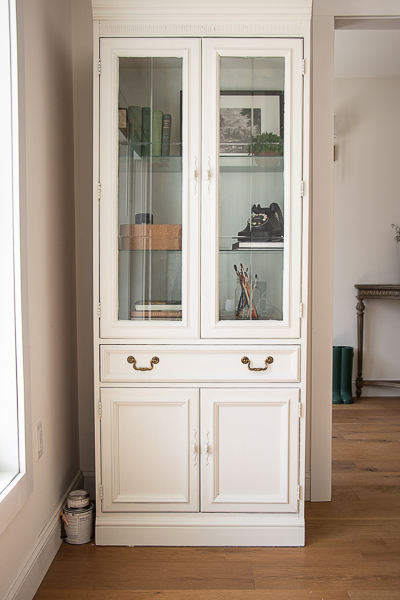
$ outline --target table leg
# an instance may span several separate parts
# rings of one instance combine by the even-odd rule
[[[363,365],[363,334],[364,314],[365,306],[361,298],[357,295],[358,302],[356,307],[357,313],[357,364],[358,366],[356,382],[356,393],[357,397],[360,397],[362,392],[362,388],[364,384],[362,375]]]

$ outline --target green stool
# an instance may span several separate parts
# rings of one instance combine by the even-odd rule
[[[353,404],[352,393],[352,372],[353,366],[354,348],[349,346],[333,346],[333,366],[332,389],[332,404]]]

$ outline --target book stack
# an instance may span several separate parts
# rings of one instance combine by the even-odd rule
[[[146,156],[169,156],[170,152],[171,118],[171,114],[165,114],[160,110],[153,110],[149,107],[131,106],[127,108],[127,113],[129,124],[129,141],[132,146],[134,154],[138,158]],[[119,120],[123,116],[120,108],[119,115]]]
[[[182,319],[182,308],[181,301],[137,301],[135,304],[135,309],[131,311],[131,320],[142,319]]]
[[[119,130],[127,140],[128,136],[128,122],[127,109],[125,108],[120,108],[122,109],[118,109],[118,124]]]

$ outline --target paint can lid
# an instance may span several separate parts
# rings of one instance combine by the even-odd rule
[[[84,490],[72,490],[67,497],[67,508],[78,509],[83,508],[89,505],[89,493]]]

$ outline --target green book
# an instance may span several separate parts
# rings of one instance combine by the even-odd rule
[[[141,151],[142,156],[150,156],[150,142],[151,120],[150,116],[151,114],[151,109],[148,107],[143,107],[142,110],[142,153]]]
[[[163,115],[162,111],[157,110],[153,110],[152,121],[152,149],[151,156],[161,156],[162,138],[162,127]]]
[[[162,111],[156,110],[151,111],[150,107],[142,107],[142,156],[161,156],[162,119],[163,115]]]
[[[164,114],[162,124],[162,133],[161,156],[169,156],[170,152],[170,146],[171,124],[171,114]]]
[[[142,111],[141,107],[137,106],[129,106],[128,109],[129,133],[129,142],[131,145],[133,152],[133,156],[135,156],[135,152],[139,157],[141,154],[142,130]]]

